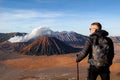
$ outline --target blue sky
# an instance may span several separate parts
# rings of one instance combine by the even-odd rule
[[[103,29],[107,30],[108,31],[110,35],[114,36],[115,35],[120,36],[120,30],[119,32],[120,26],[120,4],[120,0],[0,0],[0,33],[17,32],[27,32],[27,33],[31,32],[34,28],[39,27],[48,27],[53,30],[56,31],[74,31],[81,34],[85,35],[89,35],[89,28],[91,23],[94,22],[99,22],[103,25]]]

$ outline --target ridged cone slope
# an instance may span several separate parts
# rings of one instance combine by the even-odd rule
[[[54,37],[44,37],[46,36],[42,37],[36,40],[29,45],[24,48],[23,48],[21,52],[24,54],[31,55],[47,55],[60,54],[64,54],[69,53],[76,52],[79,50],[77,49],[72,47],[59,40]]]

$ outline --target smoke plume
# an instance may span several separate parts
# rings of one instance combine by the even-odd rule
[[[32,39],[34,39],[41,36],[48,35],[54,35],[56,33],[54,32],[48,28],[45,27],[43,28],[38,27],[38,28],[33,29],[31,33],[29,33],[24,36],[16,36],[9,39],[8,41],[13,43],[18,42],[26,42]]]

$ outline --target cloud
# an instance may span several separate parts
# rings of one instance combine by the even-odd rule
[[[65,15],[62,13],[56,12],[42,11],[44,12],[40,11],[24,10],[10,10],[12,11],[8,10],[10,11],[5,11],[0,13],[0,17],[2,17],[0,19],[1,21],[6,20],[8,21],[11,20],[9,21],[14,20],[22,20],[27,19],[40,18],[54,18],[59,17]],[[0,10],[1,10],[1,9],[0,8]]]
[[[27,29],[26,31],[31,31],[29,30],[28,29],[28,27],[33,26],[31,27],[45,26],[49,26],[47,25],[51,26],[52,23],[52,25],[55,24],[57,19],[63,16],[65,16],[65,13],[61,12],[49,11],[42,11],[28,10],[20,9],[22,10],[17,9],[1,8],[0,9],[0,26],[1,24],[0,30],[3,30],[0,32],[14,32],[18,31],[23,32],[26,30],[23,29]],[[20,28],[15,28],[18,27]]]

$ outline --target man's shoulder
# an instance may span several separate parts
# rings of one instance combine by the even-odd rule
[[[93,40],[93,38],[89,37],[86,39],[86,42],[92,42]]]
[[[110,37],[106,37],[106,40],[111,43],[113,43],[112,39]]]

